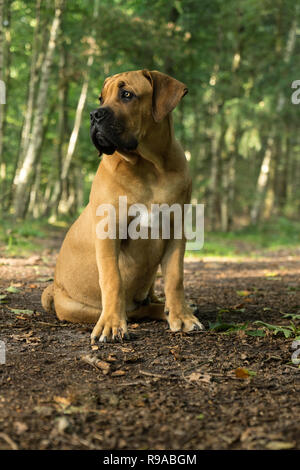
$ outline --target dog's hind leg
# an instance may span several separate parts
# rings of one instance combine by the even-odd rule
[[[95,324],[98,320],[101,313],[101,308],[98,308],[84,304],[73,299],[64,291],[56,286],[54,294],[54,304],[57,317],[61,320],[69,321],[75,323],[90,323]]]
[[[164,304],[162,303],[150,303],[147,305],[143,305],[132,311],[128,312],[127,313],[127,314],[129,321],[136,320],[144,319],[157,320],[167,320],[167,317],[164,311]]]

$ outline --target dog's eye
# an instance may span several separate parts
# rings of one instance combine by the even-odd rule
[[[103,103],[103,99],[101,95],[98,99],[99,99],[100,105],[104,104]]]
[[[121,93],[121,98],[125,100],[129,100],[133,98],[134,94],[126,90],[122,90]]]

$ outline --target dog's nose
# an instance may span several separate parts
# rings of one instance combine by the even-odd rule
[[[107,110],[104,108],[99,108],[101,109],[97,109],[91,112],[90,113],[90,117],[92,122],[95,121],[99,122],[100,121],[104,119],[107,115]]]

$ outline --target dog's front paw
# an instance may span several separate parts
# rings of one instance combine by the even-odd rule
[[[203,325],[193,313],[192,309],[184,305],[180,310],[174,309],[170,309],[170,311],[166,311],[167,316],[167,320],[171,331],[176,332],[181,330],[185,332],[189,332],[197,330],[203,330],[205,329]]]
[[[110,314],[106,314],[103,312],[100,317],[93,330],[91,334],[91,344],[93,345],[99,338],[99,342],[104,342],[102,343],[113,341],[111,342],[118,341],[122,342],[125,339],[129,339],[129,334],[128,334],[126,317],[124,315]]]

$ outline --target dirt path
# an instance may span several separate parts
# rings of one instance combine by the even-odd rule
[[[300,449],[299,368],[291,362],[293,339],[269,333],[263,337],[248,336],[243,330],[232,334],[209,331],[187,335],[170,333],[164,323],[148,322],[130,325],[133,340],[122,344],[103,344],[98,351],[91,351],[89,344],[90,326],[60,323],[54,317],[43,312],[40,303],[40,294],[53,275],[56,250],[26,259],[1,258],[0,262],[2,302],[8,302],[0,305],[0,338],[6,344],[6,364],[0,365],[0,449],[261,449],[281,447]],[[186,291],[189,302],[199,305],[201,319],[207,328],[221,310],[224,321],[241,322],[258,320],[278,324],[288,324],[282,313],[299,313],[300,307],[299,288],[300,256],[286,253],[279,253],[271,258],[238,261],[186,259]],[[238,379],[236,370],[241,367],[254,371],[256,375]],[[162,278],[157,280],[157,291],[162,295]],[[11,292],[4,290],[13,285],[19,291]]]

